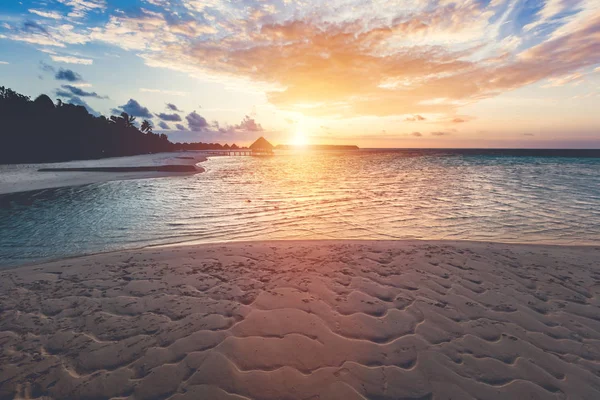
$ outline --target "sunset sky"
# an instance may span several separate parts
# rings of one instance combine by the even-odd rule
[[[498,0],[486,1],[304,0],[300,1],[228,0],[54,0],[32,1],[2,0],[0,6],[0,84],[33,97],[44,92],[54,99],[85,105],[91,112],[108,115],[123,111],[152,121],[156,131],[163,131],[176,141],[211,141],[246,144],[262,134],[275,143],[303,142],[359,145],[365,147],[600,147],[600,0]]]

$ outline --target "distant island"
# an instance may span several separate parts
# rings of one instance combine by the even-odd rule
[[[59,100],[56,105],[45,93],[33,100],[6,87],[0,86],[0,118],[2,125],[0,132],[0,164],[35,163],[42,163],[126,156],[186,150],[225,150],[241,148],[234,144],[230,146],[217,143],[172,143],[165,134],[154,133],[150,121],[142,120],[138,128],[135,124],[136,118],[124,112],[117,116],[93,116],[82,106],[64,103]]]
[[[275,147],[276,150],[292,150],[296,149],[319,150],[326,150],[349,151],[354,151],[359,150],[359,147],[355,145],[310,145],[302,146],[290,145],[286,145],[280,144]]]

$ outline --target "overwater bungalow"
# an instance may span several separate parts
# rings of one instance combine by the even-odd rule
[[[271,156],[274,154],[273,150],[274,146],[263,137],[262,136],[254,142],[250,147],[253,156]]]
[[[208,150],[204,153],[218,155],[241,156],[270,156],[274,155],[274,146],[263,137],[259,137],[249,148],[240,148],[235,145],[230,146],[226,143],[221,150]]]

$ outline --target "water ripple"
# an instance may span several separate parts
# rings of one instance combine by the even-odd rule
[[[272,158],[213,158],[206,162],[207,173],[178,178],[115,182],[0,196],[0,265],[15,265],[44,259],[157,244],[194,240],[213,241],[264,239],[333,238],[382,239],[399,238],[474,240],[566,244],[570,243],[595,244],[600,243],[600,158],[509,157],[445,153],[437,155],[388,151],[382,152],[362,151],[342,154],[320,153],[279,155]]]

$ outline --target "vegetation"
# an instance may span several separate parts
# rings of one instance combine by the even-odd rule
[[[0,164],[54,162],[81,159],[92,159],[163,152],[178,150],[193,150],[222,149],[221,144],[191,143],[171,143],[166,135],[153,133],[151,123],[145,119],[139,130],[135,125],[135,118],[123,112],[120,116],[98,117],[89,114],[85,107],[64,103],[59,100],[57,105],[46,95],[41,95],[32,101],[30,97],[18,93],[8,88],[0,87],[0,139],[2,143],[0,147]]]
[[[239,147],[235,144],[229,147],[226,145],[222,145],[218,143],[209,143],[196,142],[192,143],[174,143],[174,150],[187,150],[185,151],[194,150],[225,150],[234,149],[234,145],[236,149],[247,149],[247,147]]]

